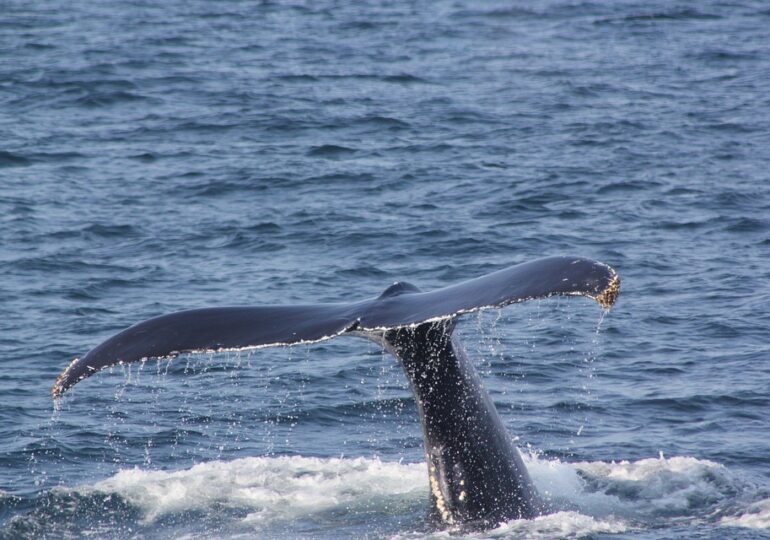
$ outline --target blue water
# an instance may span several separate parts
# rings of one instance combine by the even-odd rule
[[[466,317],[458,331],[554,512],[537,520],[511,522],[476,538],[770,538],[770,73],[770,9],[765,2],[590,1],[381,3],[193,1],[52,4],[10,0],[0,9],[0,531],[0,538],[82,537],[417,538],[438,534],[427,520],[428,489],[419,423],[405,377],[391,356],[364,340],[340,339],[309,346],[183,358],[104,372],[78,385],[55,412],[48,391],[67,362],[133,322],[175,310],[207,306],[348,301],[374,297],[396,279],[430,290],[545,255],[573,254],[599,259],[615,267],[623,279],[622,297],[606,317],[590,299],[547,300]]]

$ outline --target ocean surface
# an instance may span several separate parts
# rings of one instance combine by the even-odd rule
[[[0,14],[0,538],[451,538],[740,539],[770,538],[770,7],[765,1],[593,1],[283,2],[217,1],[36,2],[4,0]],[[428,485],[419,420],[405,376],[392,356],[362,339],[341,338],[312,345],[176,358],[105,371],[76,386],[54,409],[50,386],[71,360],[132,323],[176,310],[210,306],[343,302],[373,298],[398,279],[429,290],[547,255],[579,255],[605,261],[622,275],[622,295],[609,313],[583,297],[535,301],[464,317],[457,330],[553,512],[533,520],[513,520],[485,533],[435,529],[428,518]]]

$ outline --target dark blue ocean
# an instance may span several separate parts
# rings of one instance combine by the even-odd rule
[[[220,1],[39,2],[3,0],[0,11],[0,538],[443,538],[770,539],[770,6],[764,1],[594,1],[282,2]],[[547,255],[582,255],[612,264],[623,280],[621,297],[609,313],[584,297],[540,300],[466,316],[457,329],[553,513],[531,520],[512,521],[484,534],[435,530],[428,518],[428,483],[419,420],[406,378],[395,360],[375,344],[349,337],[288,348],[198,355],[111,369],[77,385],[55,410],[49,388],[68,363],[123,328],[153,316],[187,308],[355,301],[375,297],[397,279],[431,290]]]

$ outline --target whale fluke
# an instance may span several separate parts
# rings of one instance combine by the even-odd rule
[[[422,425],[429,473],[432,514],[442,523],[488,528],[508,519],[534,517],[545,510],[521,458],[481,380],[453,334],[457,316],[488,308],[498,308],[512,303],[553,296],[588,296],[605,308],[612,307],[620,291],[620,278],[612,268],[596,261],[574,257],[550,257],[514,266],[435,291],[422,292],[412,284],[401,282],[391,285],[377,298],[351,303],[266,307],[228,307],[190,310],[161,316],[137,324],[113,336],[73,362],[61,373],[51,391],[56,399],[76,383],[109,366],[155,358],[166,358],[189,352],[237,350],[320,341],[340,335],[360,336],[379,343],[395,356],[404,368],[416,400]]]
[[[607,309],[613,304],[619,290],[619,279],[615,271],[605,264],[578,257],[548,257],[508,268],[454,285],[428,292],[421,292],[412,285],[397,282],[377,298],[349,304],[325,304],[259,307],[230,307],[195,309],[164,315],[136,324],[101,343],[81,358],[74,360],[59,376],[52,388],[53,397],[58,398],[73,385],[106,367],[157,358],[170,358],[182,353],[227,351],[321,341],[355,330],[363,332],[408,326],[532,299],[561,295],[591,297]]]

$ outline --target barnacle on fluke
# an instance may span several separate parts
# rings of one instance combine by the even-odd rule
[[[615,303],[620,293],[621,279],[613,269],[614,276],[608,286],[601,293],[594,297],[594,298],[600,305],[606,309],[610,309]]]

